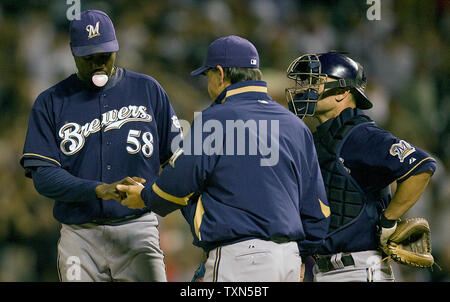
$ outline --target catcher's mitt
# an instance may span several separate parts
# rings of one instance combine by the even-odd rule
[[[394,260],[400,263],[415,267],[431,267],[434,263],[434,259],[431,253],[431,240],[429,224],[427,220],[423,218],[409,218],[399,222],[395,231],[389,238],[386,246],[382,247],[383,251]]]

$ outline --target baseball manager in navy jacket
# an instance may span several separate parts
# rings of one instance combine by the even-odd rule
[[[195,245],[202,247],[207,255],[204,281],[300,281],[301,255],[311,254],[322,243],[328,229],[330,213],[311,132],[300,119],[269,97],[266,83],[261,80],[258,52],[252,43],[238,36],[228,36],[215,40],[209,47],[205,65],[193,71],[191,75],[206,75],[208,82],[208,91],[213,103],[196,117],[182,147],[174,154],[156,182],[145,187],[137,185],[117,185],[119,190],[127,193],[128,197],[121,203],[133,208],[147,207],[161,215],[180,209],[190,225]]]
[[[136,73],[114,65],[119,47],[112,22],[104,12],[92,10],[82,12],[79,19],[70,22],[70,44],[78,72],[38,95],[31,111],[23,155],[21,162],[26,171],[26,176],[31,177],[38,192],[47,197],[54,199],[54,217],[62,224],[61,235],[58,245],[58,260],[59,276],[62,281],[167,281],[162,252],[159,245],[158,223],[156,215],[147,209],[132,210],[120,204],[120,195],[115,187],[117,183],[133,183],[133,179],[126,176],[135,176],[134,181],[141,182],[148,181],[153,182],[159,171],[160,165],[171,157],[171,140],[179,134],[178,122],[165,91],[156,80],[149,76]]]

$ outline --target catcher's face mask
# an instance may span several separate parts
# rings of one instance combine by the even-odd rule
[[[317,55],[313,54],[306,54],[294,60],[289,66],[287,70],[287,77],[295,81],[295,86],[290,88],[286,88],[285,93],[289,108],[289,110],[298,116],[303,119],[306,115],[313,116],[315,112],[316,105],[319,100],[324,89],[324,85],[327,81],[327,75],[321,73],[321,63]]]

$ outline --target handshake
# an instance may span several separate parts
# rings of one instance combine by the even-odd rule
[[[131,209],[140,209],[146,206],[144,202],[141,198],[141,192],[144,187],[145,179],[138,177],[127,177],[119,181],[109,184],[105,183],[97,186],[95,190],[97,197],[105,200],[113,199],[125,206]]]

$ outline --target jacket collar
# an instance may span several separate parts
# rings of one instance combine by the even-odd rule
[[[231,85],[224,89],[216,99],[213,105],[217,104],[221,104],[237,96],[241,99],[242,98],[250,97],[253,98],[259,98],[269,100],[271,99],[268,94],[267,85],[266,81],[240,81],[242,82],[235,83]]]

